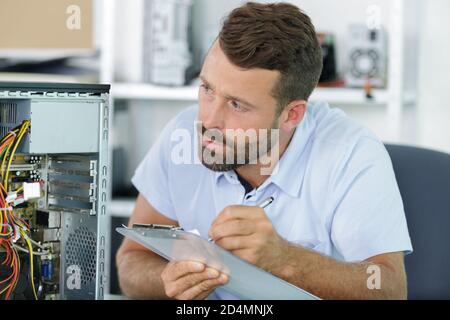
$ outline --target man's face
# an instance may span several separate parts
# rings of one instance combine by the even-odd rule
[[[276,117],[276,101],[271,95],[272,89],[278,80],[279,72],[263,69],[242,69],[232,64],[225,55],[216,40],[206,58],[200,75],[201,83],[199,90],[199,105],[198,128],[200,145],[199,152],[203,164],[214,171],[228,171],[249,163],[253,163],[271,149],[271,143],[277,143],[270,138],[271,131],[279,126]],[[256,147],[257,155],[252,152]]]

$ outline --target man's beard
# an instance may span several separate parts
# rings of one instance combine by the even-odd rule
[[[198,156],[204,166],[213,171],[222,172],[233,170],[249,164],[256,164],[260,158],[268,155],[275,145],[279,143],[278,138],[278,128],[275,120],[271,128],[261,131],[256,130],[256,139],[251,141],[246,135],[243,142],[242,139],[234,139],[235,137],[228,138],[218,130],[214,129],[206,129],[199,121],[197,131],[202,133],[197,135],[199,140]],[[221,148],[220,153],[210,149],[203,145],[202,140],[203,136],[218,143]],[[276,138],[272,135],[275,129],[277,132]],[[232,152],[231,156],[228,152]]]

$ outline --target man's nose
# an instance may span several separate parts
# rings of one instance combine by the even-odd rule
[[[224,121],[225,123],[224,115],[225,102],[221,101],[223,99],[216,99],[206,108],[208,108],[206,112],[205,111],[205,116],[203,120],[203,125],[207,128],[215,128],[220,130],[224,128]]]

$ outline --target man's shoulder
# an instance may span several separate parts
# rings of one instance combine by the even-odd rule
[[[345,114],[341,109],[329,108],[327,104],[320,104],[315,106],[311,112],[311,116],[315,125],[315,129],[312,138],[312,158],[323,174],[325,174],[325,168],[329,168],[330,176],[339,176],[345,170],[349,170],[358,173],[361,169],[366,167],[370,164],[378,163],[384,166],[389,165],[390,159],[383,142],[369,129]]]
[[[197,119],[198,109],[198,105],[193,105],[188,107],[180,112],[170,121],[169,126],[171,126],[171,129],[185,129],[191,131],[195,130],[194,129],[195,122]]]
[[[170,171],[177,174],[177,178],[195,175],[209,171],[199,162],[197,156],[197,147],[196,124],[198,112],[198,105],[192,105],[178,113],[167,125],[163,134],[163,147],[165,151],[162,156],[166,157],[166,163]]]
[[[357,121],[348,116],[339,108],[330,108],[328,104],[323,102],[319,102],[312,105],[310,112],[310,116],[313,120],[315,127],[313,138],[315,144],[321,145],[327,148],[331,147],[346,150],[351,149],[358,144],[364,143],[373,144],[382,144],[379,138],[369,129]]]
[[[165,125],[163,130],[160,134],[158,139],[161,143],[161,147],[165,148],[167,150],[171,148],[181,137],[187,142],[193,143],[195,134],[195,123],[197,119],[198,109],[198,105],[193,105],[186,108],[181,111],[176,115]]]

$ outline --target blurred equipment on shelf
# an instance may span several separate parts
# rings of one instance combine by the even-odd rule
[[[322,50],[323,60],[323,67],[319,82],[335,81],[337,77],[336,64],[335,42],[333,34],[321,32],[317,33],[318,40]]]
[[[192,63],[192,57],[189,46],[189,36],[192,0],[147,0],[144,5],[144,27],[143,34],[144,38],[143,49],[143,81],[151,83],[161,85],[181,86],[187,84],[187,72]]]
[[[370,86],[381,88],[386,86],[387,70],[387,44],[386,33],[382,28],[378,29],[370,29],[365,25],[351,25],[349,37],[347,54],[348,64],[345,75],[346,85],[349,87],[358,87],[362,88],[367,86],[367,81],[370,81]]]

